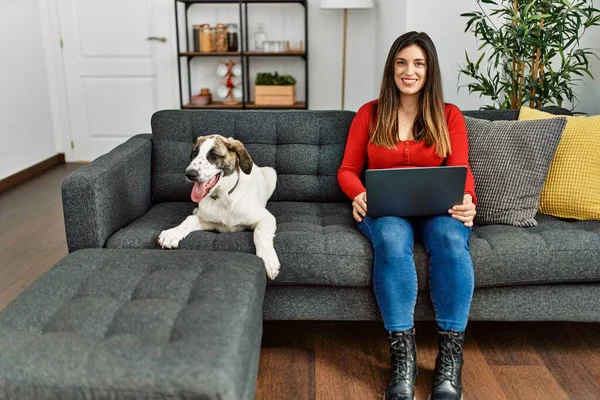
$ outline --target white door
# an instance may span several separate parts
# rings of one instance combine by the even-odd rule
[[[151,133],[150,122],[152,114],[157,110],[177,107],[175,76],[176,50],[174,45],[174,5],[172,0],[57,0],[62,41],[69,119],[75,161],[90,161],[107,152],[137,133]]]

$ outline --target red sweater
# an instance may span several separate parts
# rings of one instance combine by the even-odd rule
[[[464,117],[458,107],[450,104],[445,104],[445,114],[449,131],[452,154],[444,158],[435,155],[435,146],[427,146],[424,140],[416,142],[413,140],[399,141],[394,150],[375,145],[369,142],[370,135],[368,129],[377,99],[362,106],[358,111],[351,125],[348,137],[343,160],[338,172],[338,182],[344,193],[352,200],[359,194],[366,191],[359,177],[365,165],[365,161],[368,161],[367,168],[372,169],[439,166],[443,164],[449,166],[463,165],[468,167],[465,188],[465,193],[471,194],[474,203],[477,203],[474,187],[474,179],[468,163],[468,141]]]

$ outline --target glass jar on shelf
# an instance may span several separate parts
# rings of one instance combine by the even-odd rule
[[[238,28],[237,24],[231,23],[227,25],[227,51],[232,52],[238,52],[239,50]]]
[[[225,24],[220,23],[216,25],[215,34],[215,46],[214,50],[217,52],[228,52],[227,32],[227,28]]]
[[[209,24],[202,24],[200,27],[200,52],[212,52],[213,50],[214,32],[213,28],[211,28]]]
[[[267,39],[267,36],[264,30],[264,24],[259,22],[257,31],[255,34],[255,41],[256,51],[264,51],[264,43]]]
[[[200,39],[201,25],[193,25],[193,52],[200,52]]]
[[[275,41],[265,41],[262,43],[262,47],[261,51],[266,52],[275,52]]]

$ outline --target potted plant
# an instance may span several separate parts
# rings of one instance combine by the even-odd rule
[[[481,108],[488,109],[518,109],[523,105],[535,108],[551,105],[562,107],[564,99],[573,103],[577,98],[573,91],[574,85],[585,74],[593,79],[588,60],[589,56],[598,57],[590,48],[581,48],[579,42],[588,27],[600,24],[600,11],[592,6],[592,0],[476,0],[479,10],[460,15],[469,18],[465,31],[471,30],[482,44],[478,50],[485,50],[478,58],[469,58],[465,51],[466,64],[460,67],[459,76],[465,75],[474,80],[467,85],[469,93],[478,93],[491,99],[492,103]],[[487,67],[483,71],[480,64],[487,54]],[[488,5],[486,11],[481,3]]]
[[[287,74],[279,75],[276,71],[273,73],[264,72],[262,73],[258,73],[255,80],[255,105],[278,106],[290,106],[295,105],[296,101],[295,87],[296,81],[291,75]]]

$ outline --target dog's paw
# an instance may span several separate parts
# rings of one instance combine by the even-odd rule
[[[280,269],[280,263],[277,256],[276,252],[274,250],[267,254],[259,255],[260,258],[263,259],[265,265],[265,269],[268,277],[273,280],[278,276]]]
[[[173,228],[161,232],[157,240],[159,244],[162,248],[171,249],[178,248],[179,243],[185,236],[177,228]]]

